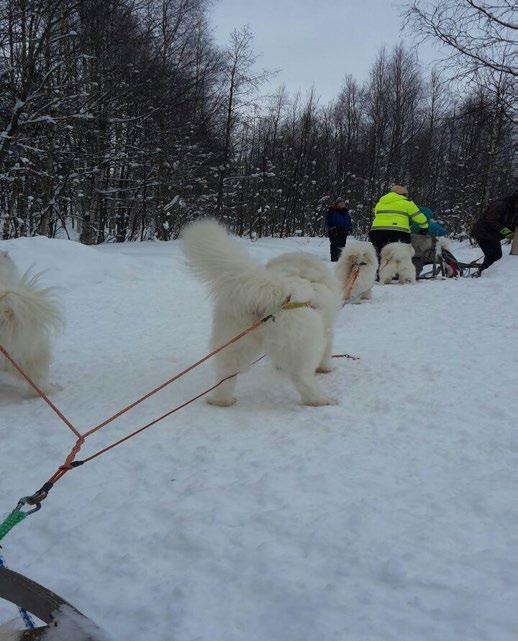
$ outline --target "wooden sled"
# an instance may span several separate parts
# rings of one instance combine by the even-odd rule
[[[451,278],[467,277],[471,276],[472,271],[479,268],[483,257],[469,263],[465,263],[457,260],[449,250],[442,248],[440,252],[437,249],[437,239],[434,237],[421,237],[417,235],[412,235],[412,245],[414,248],[415,254],[412,260],[416,269],[416,275],[418,280],[436,279],[438,276],[442,279]],[[425,272],[423,271],[425,266],[431,266],[432,270]]]
[[[79,611],[63,599],[51,591],[22,575],[6,568],[0,568],[0,599],[4,599],[26,610],[48,625],[20,632],[12,631],[0,632],[0,641],[34,641],[39,640],[52,623],[60,607],[65,605],[79,615],[85,617]]]

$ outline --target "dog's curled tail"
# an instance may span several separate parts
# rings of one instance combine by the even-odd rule
[[[228,234],[225,228],[214,219],[203,219],[184,228],[182,249],[191,270],[198,279],[209,285],[212,295],[222,300],[235,311],[248,313],[254,316],[270,313],[280,307],[288,295],[283,279],[250,258],[239,242]]]
[[[183,240],[182,249],[191,270],[198,279],[205,283],[212,285],[219,281],[234,277],[258,266],[248,257],[246,252],[235,239],[230,236],[224,226],[213,219],[204,219],[191,224],[184,229],[182,234]]]

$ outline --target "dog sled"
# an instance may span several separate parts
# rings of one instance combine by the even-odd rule
[[[11,630],[2,631],[0,626],[0,641],[37,641],[43,638],[50,628],[56,625],[56,621],[64,609],[85,623],[85,629],[93,630],[97,629],[94,624],[75,608],[58,595],[39,584],[18,573],[4,567],[0,567],[0,599],[11,602],[26,613],[30,613],[46,624],[44,625],[21,631]],[[95,641],[95,637],[87,635],[81,635],[81,641]],[[68,641],[75,641],[71,637]]]
[[[450,250],[445,246],[445,242],[442,239],[431,236],[421,236],[416,234],[412,234],[411,242],[414,248],[415,254],[412,260],[415,266],[417,278],[421,280],[434,279],[438,277],[445,278],[471,277],[473,271],[479,268],[481,259],[467,263],[457,260]],[[431,266],[431,270],[424,272],[424,267]]]

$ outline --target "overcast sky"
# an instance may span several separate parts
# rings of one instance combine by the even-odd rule
[[[344,76],[349,73],[360,80],[367,77],[369,68],[373,62],[378,48],[385,44],[390,47],[404,40],[410,49],[415,45],[412,34],[401,32],[402,20],[400,7],[403,1],[381,0],[216,0],[212,13],[216,40],[219,45],[225,44],[231,31],[244,25],[249,25],[255,36],[255,51],[261,55],[257,67],[269,69],[281,69],[273,82],[275,86],[285,84],[289,92],[308,91],[313,84],[324,102],[336,96]],[[419,47],[419,59],[428,65],[436,56],[430,44]]]

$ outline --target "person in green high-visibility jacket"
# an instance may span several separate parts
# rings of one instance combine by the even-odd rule
[[[374,208],[374,219],[370,230],[369,237],[379,256],[384,246],[393,242],[411,243],[411,226],[413,222],[418,226],[420,234],[428,234],[428,219],[415,203],[409,199],[407,188],[395,184],[389,192],[381,197]]]

